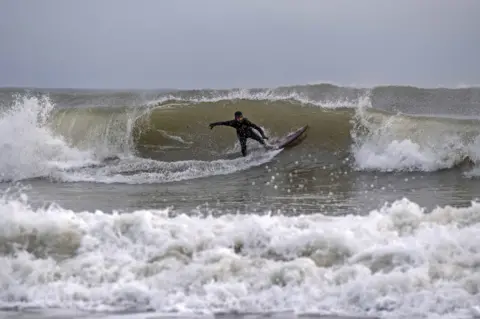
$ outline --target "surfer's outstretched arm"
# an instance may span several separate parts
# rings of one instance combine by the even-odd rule
[[[245,123],[246,124],[251,127],[257,130],[261,135],[263,139],[268,139],[265,135],[263,129],[258,126],[247,119],[244,119]]]
[[[211,123],[210,122],[209,126],[211,130],[214,126],[222,125],[223,126],[233,126],[234,120],[229,120],[231,121],[223,121]]]

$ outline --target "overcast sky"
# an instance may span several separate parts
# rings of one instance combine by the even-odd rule
[[[0,0],[0,86],[68,87],[73,88],[215,88],[272,86],[318,82],[331,82],[341,84],[410,84],[424,86],[471,84],[480,84],[480,0],[332,0],[328,1],[268,0],[130,0]]]

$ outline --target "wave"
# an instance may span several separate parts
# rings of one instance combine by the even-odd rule
[[[378,316],[386,318],[405,318],[434,316],[465,317],[478,315],[478,291],[480,285],[477,268],[479,245],[477,240],[480,206],[476,201],[466,208],[440,207],[429,212],[405,198],[359,216],[353,215],[330,217],[321,213],[292,217],[272,214],[224,215],[216,217],[167,209],[134,211],[130,213],[74,212],[56,205],[34,210],[25,195],[13,192],[0,200],[2,223],[0,230],[0,259],[2,266],[0,305],[1,309],[38,308],[56,308],[98,312],[147,310],[165,313],[189,314],[193,313],[291,311],[300,314],[304,313]]]
[[[305,107],[302,103],[279,101],[275,102],[251,100],[231,101],[230,100],[179,105],[164,107],[160,104],[137,117],[132,146],[141,157],[160,158],[171,160],[183,160],[193,156],[211,161],[212,156],[239,151],[234,131],[228,128],[217,128],[213,131],[208,130],[208,123],[231,118],[234,111],[240,109],[255,122],[262,126],[274,138],[280,137],[307,123],[311,127],[307,139],[298,147],[300,155],[306,153],[321,157],[323,151],[337,154],[340,159],[350,156],[353,160],[354,168],[360,170],[395,171],[433,171],[452,168],[464,163],[467,158],[474,163],[479,159],[480,143],[479,120],[471,117],[423,116],[405,114],[376,110],[360,100],[357,108],[338,108],[334,109]],[[63,125],[73,128],[67,120]],[[73,136],[72,131],[62,133]]]
[[[95,105],[85,106],[85,93],[64,93],[58,103],[65,103],[68,96],[73,105],[57,105],[51,96],[31,94],[16,96],[8,106],[4,106],[0,119],[2,137],[0,141],[0,178],[5,181],[39,178],[46,178],[62,181],[116,182],[129,183],[160,183],[236,172],[267,163],[276,157],[280,160],[288,155],[259,151],[256,142],[249,142],[250,156],[246,158],[235,158],[240,149],[234,131],[229,128],[219,127],[209,131],[208,123],[231,118],[234,111],[241,110],[254,122],[263,127],[273,141],[306,124],[310,126],[307,138],[295,149],[294,160],[301,161],[304,156],[312,156],[324,163],[330,161],[337,165],[343,165],[347,159],[352,169],[363,171],[434,171],[456,168],[467,163],[474,165],[479,158],[479,120],[470,109],[461,116],[414,114],[388,110],[388,105],[381,109],[375,106],[383,99],[397,97],[394,101],[431,100],[433,94],[438,101],[442,95],[453,105],[466,100],[465,94],[469,92],[469,106],[475,110],[477,89],[423,89],[407,87],[378,87],[366,92],[356,89],[346,90],[330,85],[277,88],[277,92],[257,90],[243,91],[228,90],[224,92],[212,91],[166,92],[161,100],[157,98],[128,106],[125,102],[109,107]],[[112,96],[125,101],[133,92],[107,93],[90,92],[92,104],[102,96],[107,100]],[[417,105],[420,111],[426,109],[425,102]],[[469,176],[476,176],[474,170],[469,172]],[[298,98],[303,91],[305,99]]]

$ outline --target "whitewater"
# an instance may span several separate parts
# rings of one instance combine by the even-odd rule
[[[334,316],[393,318],[480,318],[479,274],[480,246],[479,201],[480,89],[476,88],[426,88],[387,86],[362,89],[323,84],[273,88],[219,90],[97,91],[0,89],[0,263],[0,311],[4,317],[98,316],[152,318],[158,315],[187,317],[272,316],[280,318]],[[263,128],[271,142],[308,123],[310,128],[303,142],[285,150],[267,151],[253,141],[248,141],[249,155],[243,158],[233,129],[219,127],[210,131],[208,123],[230,119],[237,109]]]

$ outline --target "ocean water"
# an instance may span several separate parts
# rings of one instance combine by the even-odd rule
[[[392,318],[472,318],[480,316],[480,203],[476,201],[480,194],[480,88],[424,88],[389,86],[357,88],[320,84],[267,89],[123,91],[53,90],[4,88],[0,90],[0,292],[0,314],[7,318],[127,317],[132,318],[182,317],[277,318],[337,316]],[[248,141],[248,155],[242,158],[234,129],[220,126],[210,130],[208,123],[231,119],[236,110],[264,129],[271,143],[307,123],[310,127],[301,143],[282,150],[266,151],[254,141]]]

